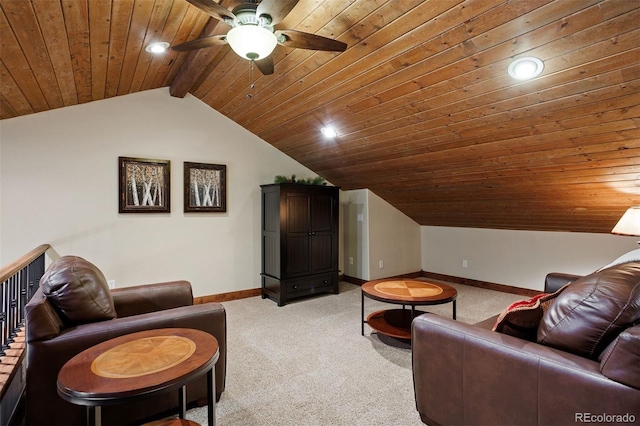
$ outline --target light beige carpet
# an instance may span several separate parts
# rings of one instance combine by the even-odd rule
[[[360,286],[341,282],[339,295],[325,295],[297,301],[280,308],[272,301],[256,297],[223,303],[227,311],[228,333],[227,387],[217,406],[217,425],[272,425],[400,425],[405,426],[422,424],[415,408],[412,379],[410,346],[397,340],[378,335],[365,325],[365,337],[361,336],[360,320],[361,316]],[[474,323],[496,314],[511,303],[525,297],[455,284],[458,291],[457,316],[459,321]],[[188,411],[187,418],[206,426],[207,418],[206,406]],[[395,308],[391,305],[365,298],[365,317],[374,310]],[[420,307],[435,314],[451,317],[452,308],[450,304]]]

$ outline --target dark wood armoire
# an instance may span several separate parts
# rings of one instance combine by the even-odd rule
[[[338,293],[338,235],[339,225],[339,187],[297,184],[270,184],[262,186],[262,297],[273,299],[280,307],[292,299],[327,292]]]

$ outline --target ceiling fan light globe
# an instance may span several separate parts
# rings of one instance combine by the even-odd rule
[[[252,60],[257,60],[264,59],[272,53],[277,44],[277,40],[275,34],[267,29],[256,25],[241,25],[233,28],[226,34],[226,40],[236,54],[245,59]]]

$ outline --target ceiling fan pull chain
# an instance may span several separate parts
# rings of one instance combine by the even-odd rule
[[[250,60],[250,79],[249,92],[247,95],[247,99],[251,99],[253,95],[252,96],[252,92],[255,86],[254,83],[253,72],[254,64],[254,60]]]

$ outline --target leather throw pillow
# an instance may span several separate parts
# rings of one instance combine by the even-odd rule
[[[104,276],[96,266],[80,257],[74,256],[63,256],[52,263],[40,280],[40,284],[43,293],[58,312],[64,324],[68,326],[113,319],[116,315],[113,299]]]
[[[575,281],[560,294],[544,314],[537,332],[537,342],[592,359],[597,360],[601,352],[622,332],[640,319],[640,262],[632,262],[614,266],[583,277]]]

